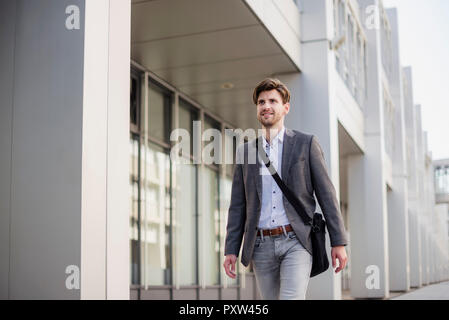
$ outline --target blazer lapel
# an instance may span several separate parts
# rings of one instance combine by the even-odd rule
[[[280,175],[284,182],[288,181],[289,174],[288,176],[288,171],[290,167],[290,164],[292,156],[292,150],[294,150],[296,139],[294,139],[294,133],[291,129],[285,128],[285,132],[284,139],[282,156],[281,175]]]
[[[249,149],[249,157],[251,157],[251,155],[256,155],[256,162],[255,164],[251,164],[247,165],[249,166],[250,173],[254,180],[257,192],[260,202],[262,198],[262,178],[259,171],[260,163],[257,155],[256,154],[256,139],[254,139],[252,145],[251,143],[250,147],[252,150],[252,154]],[[259,146],[263,145],[261,143]]]

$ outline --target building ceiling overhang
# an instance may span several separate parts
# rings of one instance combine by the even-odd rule
[[[277,74],[299,72],[297,64],[293,62],[245,1],[241,0],[132,0],[131,55],[132,59],[199,103],[238,128],[246,129],[259,127],[251,97],[254,87],[265,77]]]

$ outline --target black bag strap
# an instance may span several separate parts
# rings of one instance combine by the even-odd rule
[[[306,225],[313,225],[313,219],[308,216],[305,212],[303,205],[300,201],[282,180],[275,169],[272,165],[265,151],[261,155],[262,159],[268,170],[288,200],[292,205],[295,209]],[[259,156],[259,141],[261,141],[258,136],[256,140],[256,151]]]

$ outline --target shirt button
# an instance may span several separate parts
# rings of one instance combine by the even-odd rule
[[[275,193],[275,191],[272,192]]]
[[[273,210],[274,209],[277,207],[273,206]]]

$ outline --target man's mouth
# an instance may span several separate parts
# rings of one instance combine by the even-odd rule
[[[267,116],[272,115],[275,113],[265,112],[267,113],[262,113],[262,116]]]

